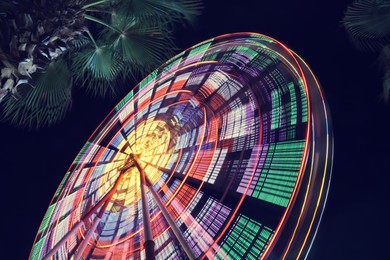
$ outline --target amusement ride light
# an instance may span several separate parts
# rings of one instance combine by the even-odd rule
[[[237,33],[221,36],[205,41],[175,56],[139,83],[114,109],[92,135],[70,167],[53,198],[41,224],[30,255],[31,259],[177,259],[254,259],[272,257],[279,259],[301,258],[308,254],[323,212],[328,192],[333,155],[333,139],[328,109],[317,79],[304,61],[296,54],[279,42],[269,37],[254,33]]]

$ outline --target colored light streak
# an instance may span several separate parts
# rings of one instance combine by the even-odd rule
[[[68,259],[78,253],[87,258],[145,258],[139,174],[135,167],[120,173],[131,154],[136,154],[137,160],[193,251],[199,259],[212,258],[263,258],[278,256],[295,258],[307,253],[315,236],[327,196],[331,168],[332,138],[325,102],[317,80],[302,59],[278,41],[263,35],[251,33],[240,33],[220,36],[201,43],[177,55],[148,76],[125,97],[96,129],[71,166],[56,192],[39,229],[29,258],[40,259],[56,246],[60,249],[53,253],[53,259]],[[147,202],[157,258],[182,257],[184,253],[171,229],[154,200],[148,195]],[[100,224],[96,223],[98,211],[86,214],[109,193],[111,194],[102,213]],[[83,252],[78,252],[91,226],[97,226]],[[66,235],[67,243],[59,244]],[[76,226],[77,232],[69,233]],[[111,192],[114,182],[117,188]]]

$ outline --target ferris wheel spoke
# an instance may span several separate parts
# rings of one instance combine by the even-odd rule
[[[135,164],[137,168],[141,175],[141,188],[145,184],[151,193],[154,200],[157,204],[167,222],[175,235],[176,238],[179,242],[183,248],[189,259],[192,260],[196,259],[196,258],[192,250],[188,244],[182,233],[179,229],[174,220],[168,211],[160,196],[154,189],[152,184],[145,173],[136,160],[135,159]],[[142,207],[148,208],[146,205],[146,192],[143,199],[144,206]],[[148,259],[153,259],[153,257],[146,255]],[[143,218],[148,219],[149,215],[148,215]],[[147,232],[146,228],[144,228],[144,232]],[[153,256],[154,254],[154,249],[149,249],[149,250],[153,250]],[[152,237],[150,234],[148,237]],[[145,192],[144,190],[140,192]],[[144,239],[147,241],[147,238]],[[148,250],[146,247],[146,251]],[[146,238],[146,233],[145,236]]]
[[[67,235],[62,238],[53,248],[52,250],[47,253],[43,259],[46,260],[50,259],[63,245],[74,233],[78,231],[78,230],[85,222],[87,220],[100,208],[100,212],[95,219],[94,229],[88,232],[89,236],[85,238],[84,242],[81,245],[78,254],[76,255],[76,259],[79,259],[84,250],[86,245],[98,223],[99,223],[102,216],[107,206],[109,201],[116,191],[119,185],[123,178],[124,174],[129,168],[124,168],[120,173],[112,188],[105,194],[101,200],[90,209],[88,211],[81,219],[78,223],[75,224],[73,228],[69,231]]]

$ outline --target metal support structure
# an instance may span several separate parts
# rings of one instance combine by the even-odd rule
[[[190,260],[192,260],[196,259],[196,258],[179,228],[177,226],[174,220],[171,216],[168,211],[157,192],[156,192],[151,184],[151,183],[140,166],[136,160],[134,160],[134,163],[139,171],[140,171],[141,176],[144,176],[144,182],[147,186],[149,189],[151,193],[153,198],[157,204],[162,213],[164,217],[167,221],[174,234],[176,238],[179,242]]]
[[[106,195],[91,209],[82,217],[80,221],[76,223],[68,233],[41,259],[44,260],[49,260],[64,244],[72,235],[76,233],[87,220],[102,206],[104,206],[99,213],[103,214],[108,204],[109,200],[115,193],[119,185],[125,174],[124,173],[130,168],[134,166],[134,158],[131,156],[124,167],[121,167],[118,179],[116,180],[114,185]],[[79,253],[82,254],[82,252],[85,248],[83,250],[79,250]],[[87,237],[84,239],[87,240]]]
[[[167,209],[161,199],[159,195],[154,189],[148,179],[147,181],[149,185],[148,186],[148,187],[154,199],[161,211],[164,217],[167,221],[174,234],[185,252],[190,260],[192,260],[196,259],[196,258],[190,247],[189,247],[187,242],[182,233],[176,224],[176,223],[169,213]]]
[[[140,173],[141,191],[142,216],[144,229],[144,244],[146,259],[149,260],[155,260],[155,252],[154,248],[155,244],[153,240],[153,238],[150,221],[149,209],[145,187],[146,185],[146,177],[143,170],[142,169],[139,164],[135,159],[134,163]]]
[[[84,251],[88,244],[88,242],[91,238],[93,234],[93,233],[97,227],[100,222],[101,218],[97,217],[94,220],[94,222],[91,228],[90,228],[85,236],[85,237],[76,253],[74,257],[74,260],[79,260],[81,257]]]
[[[87,245],[98,225],[108,205],[111,198],[115,193],[126,171],[135,165],[140,173],[141,190],[142,214],[144,230],[144,244],[146,259],[149,260],[155,260],[155,254],[153,236],[150,221],[149,209],[145,186],[149,189],[153,197],[177,239],[190,260],[197,259],[188,244],[186,240],[162,201],[159,195],[154,189],[142,168],[132,154],[131,154],[126,165],[119,169],[120,170],[120,174],[114,185],[106,195],[91,209],[84,215],[80,221],[76,223],[73,227],[42,259],[45,260],[49,260],[64,244],[71,236],[75,234],[90,217],[100,208],[99,214],[95,217],[93,225],[88,231],[84,239],[75,255],[75,260],[79,260]]]
[[[75,255],[74,260],[79,260],[81,257],[88,243],[97,227],[100,222],[103,215],[110,201],[108,200],[106,200],[104,204],[100,210],[99,214],[95,217],[94,222],[92,226],[88,231],[83,241],[79,247]]]

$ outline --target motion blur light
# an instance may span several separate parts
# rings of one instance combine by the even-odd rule
[[[54,196],[37,234],[31,253],[30,259],[71,259],[135,259],[146,258],[167,259],[254,259],[272,257],[279,259],[304,257],[308,254],[316,233],[326,201],[331,173],[333,150],[333,139],[328,109],[317,80],[305,62],[297,55],[281,43],[269,37],[253,33],[237,33],[217,37],[203,42],[179,54],[161,66],[142,81],[119,103],[92,135],[69,169]]]

